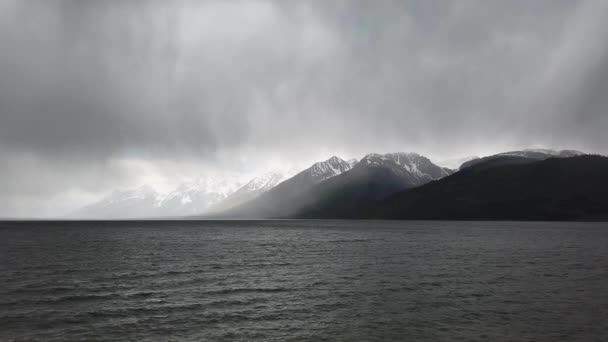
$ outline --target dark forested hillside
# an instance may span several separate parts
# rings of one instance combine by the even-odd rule
[[[540,220],[608,220],[608,158],[599,156],[579,156],[570,158],[555,158],[529,163],[525,162],[509,163],[491,167],[482,163],[472,166],[443,179],[412,190],[398,193],[365,209],[361,208],[359,217],[373,218],[408,219]]]

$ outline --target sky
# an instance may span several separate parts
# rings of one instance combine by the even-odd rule
[[[608,154],[608,24],[607,0],[460,1],[356,1],[112,1],[0,0],[0,213],[4,217],[44,217],[60,215],[117,190],[148,184],[165,189],[196,177],[216,177],[242,180],[268,170],[301,168],[334,155],[359,158],[369,153],[416,152],[437,160],[529,148],[576,149],[592,153]]]

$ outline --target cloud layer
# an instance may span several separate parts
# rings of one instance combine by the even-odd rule
[[[537,147],[574,148],[601,153],[608,151],[608,47],[608,27],[602,22],[608,13],[606,1],[344,1],[283,2],[279,1],[34,1],[0,0],[0,157],[5,161],[0,167],[0,216],[55,215],[117,188],[155,181],[176,181],[199,174],[218,173],[250,174],[275,167],[305,164],[335,154],[353,158],[370,152],[415,151],[438,158],[486,154],[512,148]]]

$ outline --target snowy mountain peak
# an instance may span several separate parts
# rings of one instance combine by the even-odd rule
[[[345,161],[340,158],[336,156],[333,156],[327,160],[326,161],[326,162],[334,164],[344,162],[342,161]]]
[[[252,179],[243,186],[227,197],[218,203],[209,208],[211,212],[216,212],[226,210],[254,199],[273,188],[286,179],[286,175],[276,172],[268,172]]]
[[[399,152],[395,153],[390,153],[382,155],[373,153],[365,156],[357,165],[357,167],[388,167],[394,170],[394,172],[406,172],[413,177],[422,181],[426,181],[435,180],[443,177],[449,175],[448,171],[434,164],[427,158],[416,153],[410,152]]]
[[[403,158],[412,159],[421,157],[422,156],[417,153],[413,152],[397,152],[393,153],[388,153],[387,156],[389,156],[392,158]]]
[[[268,172],[266,173],[254,178],[237,191],[237,192],[244,191],[266,191],[272,188],[285,179],[285,176],[279,173],[275,172]]]
[[[101,200],[83,208],[75,213],[74,216],[92,218],[138,218],[183,216],[199,214],[205,211],[213,205],[221,201],[240,187],[242,183],[225,179],[217,179],[206,177],[201,177],[191,182],[181,183],[171,191],[162,193],[158,192],[150,186],[145,185],[135,189],[125,190],[118,190]]]
[[[309,171],[315,182],[320,182],[324,180],[338,175],[351,169],[351,164],[338,157],[334,156],[323,162],[318,162],[314,164],[310,167]]]
[[[384,160],[385,161],[389,159],[384,156],[379,154],[373,153],[372,153],[363,157],[357,165],[357,166],[361,167],[368,166],[380,166],[384,164]]]
[[[374,164],[381,163],[381,161],[391,161],[396,163],[401,166],[409,164],[420,158],[426,159],[425,157],[421,157],[419,154],[410,152],[406,153],[407,152],[397,152],[395,153],[388,153],[383,155],[375,153],[371,153],[365,156],[361,161],[365,161],[365,163],[370,164]]]

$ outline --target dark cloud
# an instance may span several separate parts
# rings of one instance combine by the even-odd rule
[[[267,1],[32,1],[0,0],[0,156],[6,162],[0,167],[1,215],[35,214],[54,198],[72,198],[70,204],[141,180],[142,163],[162,177],[178,177],[179,169],[249,172],[267,167],[270,160],[283,160],[286,164],[303,163],[331,155],[359,156],[369,152],[414,151],[440,158],[489,153],[505,149],[535,146],[574,148],[605,154],[608,149],[607,120],[608,56],[607,28],[603,23],[608,7],[604,1],[319,1],[297,2]]]

